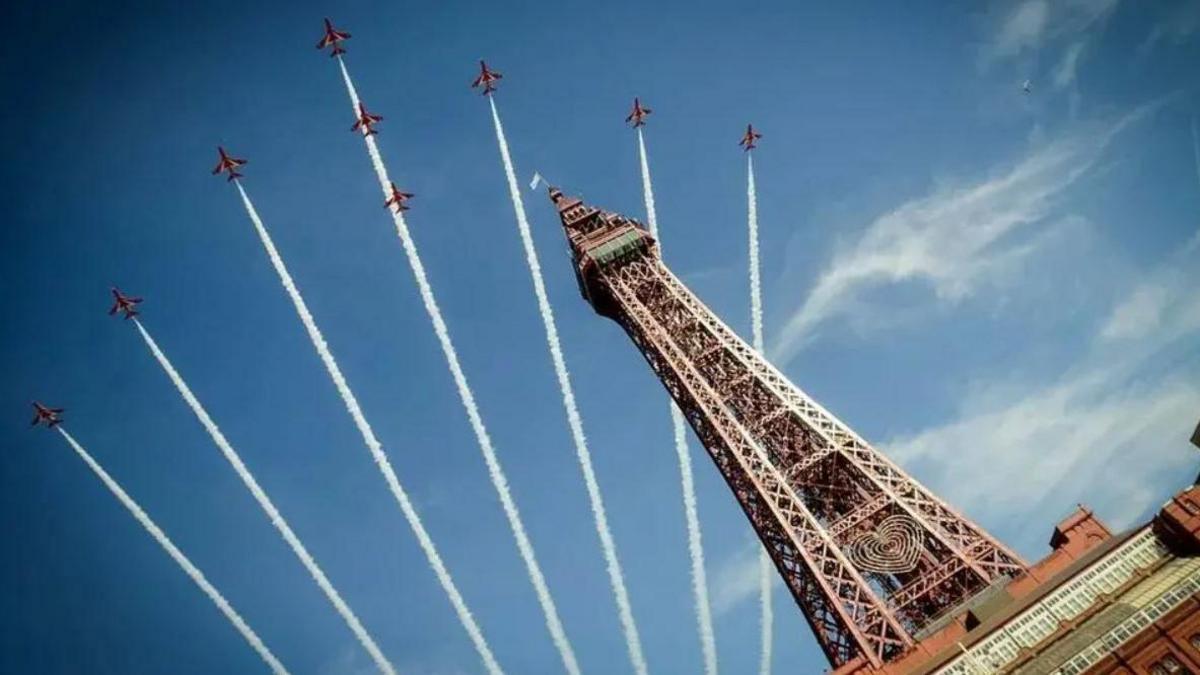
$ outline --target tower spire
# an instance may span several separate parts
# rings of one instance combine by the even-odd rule
[[[638,221],[593,207],[552,187],[549,191],[567,236],[580,290],[594,309],[622,326],[687,418],[759,536],[833,666],[859,659],[878,667],[910,651],[922,629],[1004,576],[1016,576],[1026,570],[1020,558],[904,472],[797,387],[741,339],[677,279],[662,262],[656,241]]]

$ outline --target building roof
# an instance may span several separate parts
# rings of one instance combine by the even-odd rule
[[[1090,617],[1073,630],[1069,631],[1015,671],[1013,675],[1048,675],[1094,643],[1103,638],[1121,623],[1144,610],[1165,594],[1185,582],[1200,571],[1200,558],[1188,557],[1171,560],[1117,597],[1113,598],[1108,606]]]
[[[964,648],[968,648],[991,635],[999,628],[1030,607],[1039,602],[1066,582],[1146,529],[1146,527],[1132,529],[1114,536],[1093,548],[1024,596],[1011,600],[1008,605],[997,611],[968,632],[953,645],[947,647],[939,654],[912,671],[912,675],[927,675],[936,671],[961,653]]]

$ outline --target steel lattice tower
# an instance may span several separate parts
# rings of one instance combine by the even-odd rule
[[[618,214],[602,211],[551,187],[550,193],[567,235],[581,292],[599,314],[612,318],[622,326],[682,410],[763,542],[828,658],[835,667],[857,658],[876,668],[906,653],[935,621],[999,579],[1021,575],[1027,567],[1019,557],[925,488],[800,390],[738,336],[681,283],[662,262],[657,243],[640,223]]]

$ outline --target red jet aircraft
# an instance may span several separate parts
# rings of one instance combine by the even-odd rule
[[[359,117],[351,129],[353,131],[363,130],[364,135],[374,135],[379,133],[371,126],[383,120],[382,116],[370,114],[366,109],[364,104],[359,102]]]
[[[65,410],[61,408],[49,408],[36,401],[31,402],[35,410],[35,416],[32,421],[31,426],[36,426],[40,423],[44,423],[47,428],[52,428],[62,422],[61,415]]]
[[[755,144],[756,140],[762,137],[762,135],[754,131],[752,125],[748,124],[746,132],[739,143],[740,146],[744,146],[744,150],[747,151],[751,150],[757,147]]]
[[[631,122],[634,128],[645,125],[645,117],[652,113],[651,109],[642,107],[638,98],[635,98],[632,111],[625,119],[627,123]]]
[[[483,84],[483,95],[488,95],[496,90],[495,82],[503,77],[500,73],[490,70],[484,61],[480,59],[480,74],[472,83],[471,87],[476,88]]]
[[[238,174],[237,169],[246,164],[247,160],[235,158],[228,155],[222,146],[218,146],[219,157],[219,161],[212,171],[213,176],[223,172],[228,172],[228,180],[233,181],[234,179],[244,177],[239,172]]]
[[[406,205],[406,201],[414,196],[413,194],[400,191],[394,183],[390,183],[391,197],[385,201],[385,208],[395,206],[397,213],[408,210],[410,208]]]
[[[318,49],[323,49],[329,46],[333,47],[330,57],[334,57],[346,53],[345,49],[341,47],[340,43],[351,37],[350,33],[341,32],[335,29],[329,19],[324,18],[325,32],[322,38],[315,47]]]
[[[110,316],[115,314],[119,311],[124,312],[124,318],[127,320],[140,314],[135,306],[141,303],[143,299],[139,297],[128,297],[122,294],[118,288],[114,287],[111,290],[115,302],[108,312]]]

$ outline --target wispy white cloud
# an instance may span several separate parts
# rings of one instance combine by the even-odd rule
[[[784,363],[815,336],[822,324],[836,318],[850,319],[887,314],[885,309],[865,299],[871,290],[906,282],[921,282],[942,302],[957,302],[971,295],[981,283],[998,280],[1020,268],[1015,263],[1037,247],[1040,234],[1065,217],[1056,212],[1062,194],[1098,163],[1108,145],[1123,130],[1155,109],[1161,102],[1144,105],[1112,122],[1082,125],[1057,140],[1041,144],[1013,166],[986,179],[969,184],[938,188],[933,194],[906,203],[874,220],[856,240],[836,251],[828,268],[820,275],[808,297],[785,322],[770,352]]]
[[[1049,3],[1045,0],[1027,0],[1016,5],[1003,21],[994,37],[984,49],[984,61],[991,61],[1016,56],[1024,51],[1039,46],[1045,35],[1050,13]]]
[[[1140,338],[1157,329],[1162,318],[1163,312],[1171,300],[1171,290],[1157,283],[1150,282],[1141,285],[1123,301],[1114,308],[1100,333],[1102,338],[1108,340],[1133,339]]]
[[[1195,264],[1195,255],[1200,249],[1200,228],[1175,253],[1170,261],[1141,282],[1114,306],[1099,334],[1100,339],[1112,342],[1127,342],[1144,339],[1156,344],[1172,340],[1179,336],[1200,330],[1200,269]],[[1200,132],[1193,117],[1191,131],[1197,182],[1200,187]]]
[[[1074,42],[1068,46],[1058,64],[1053,71],[1052,80],[1055,89],[1065,89],[1074,84],[1077,77],[1078,66],[1086,44],[1083,40]]]
[[[711,606],[713,615],[719,618],[741,604],[758,598],[760,589],[761,579],[759,556],[761,545],[756,539],[737,549],[717,565],[710,584]],[[771,584],[776,585],[782,583],[777,574],[771,574]]]
[[[1058,511],[1081,498],[1104,500],[1095,506],[1120,528],[1162,497],[1155,487],[1155,477],[1166,473],[1184,477],[1196,460],[1185,441],[1200,410],[1200,392],[1182,376],[1159,382],[1143,380],[1116,382],[1095,370],[1088,369],[1048,385],[1033,388],[1030,394],[1001,405],[963,414],[949,423],[886,444],[888,454],[902,463],[952,503],[989,522],[1014,522],[1035,514]],[[983,384],[980,397],[998,397]],[[1011,392],[1011,384],[1005,383],[996,387]]]
[[[1119,0],[1064,0],[1054,4],[1062,13],[1062,19],[1054,28],[1059,33],[1075,33],[1082,32],[1101,25],[1109,19],[1119,4]]]
[[[992,30],[992,37],[985,42],[981,51],[982,64],[986,67],[1002,61],[1034,55],[1042,49],[1060,40],[1073,39],[1078,42],[1082,36],[1102,27],[1117,7],[1119,0],[1024,0],[1001,14],[1001,18]]]
[[[1150,6],[1161,13],[1147,37],[1137,50],[1138,56],[1144,56],[1161,44],[1179,45],[1200,30],[1200,4],[1192,0],[1180,0],[1173,3],[1164,2],[1154,3]]]
[[[1182,336],[1200,332],[1200,269],[1195,265],[1194,254],[1200,247],[1200,229],[1173,255],[1171,263],[1165,265],[1140,283],[1116,304],[1104,323],[1099,335],[1101,340],[1117,344],[1126,343],[1140,344],[1143,350],[1153,350]]]
[[[1200,272],[1183,249],[1117,301],[1079,362],[1058,378],[1044,382],[979,382],[965,399],[957,416],[945,423],[887,443],[887,452],[956,504],[993,522],[1015,522],[1032,514],[1059,511],[1080,498],[1103,500],[1092,505],[1119,527],[1127,525],[1162,498],[1162,490],[1178,488],[1193,474],[1197,459],[1186,440],[1200,413],[1200,389],[1194,385],[1200,369],[1194,366],[1200,332]],[[1012,391],[1027,392],[1013,399]]]
[[[1027,78],[1033,81],[1041,80],[1039,62],[1053,53],[1054,65],[1048,75],[1051,90],[1069,92],[1070,116],[1076,118],[1082,98],[1076,86],[1078,74],[1083,62],[1092,51],[1091,45],[1100,38],[1104,27],[1117,8],[1119,0],[1025,0],[1014,5],[1004,5],[997,20],[987,30],[989,37],[985,38],[979,53],[980,66],[985,71],[1004,64],[1016,68],[1018,78]]]

